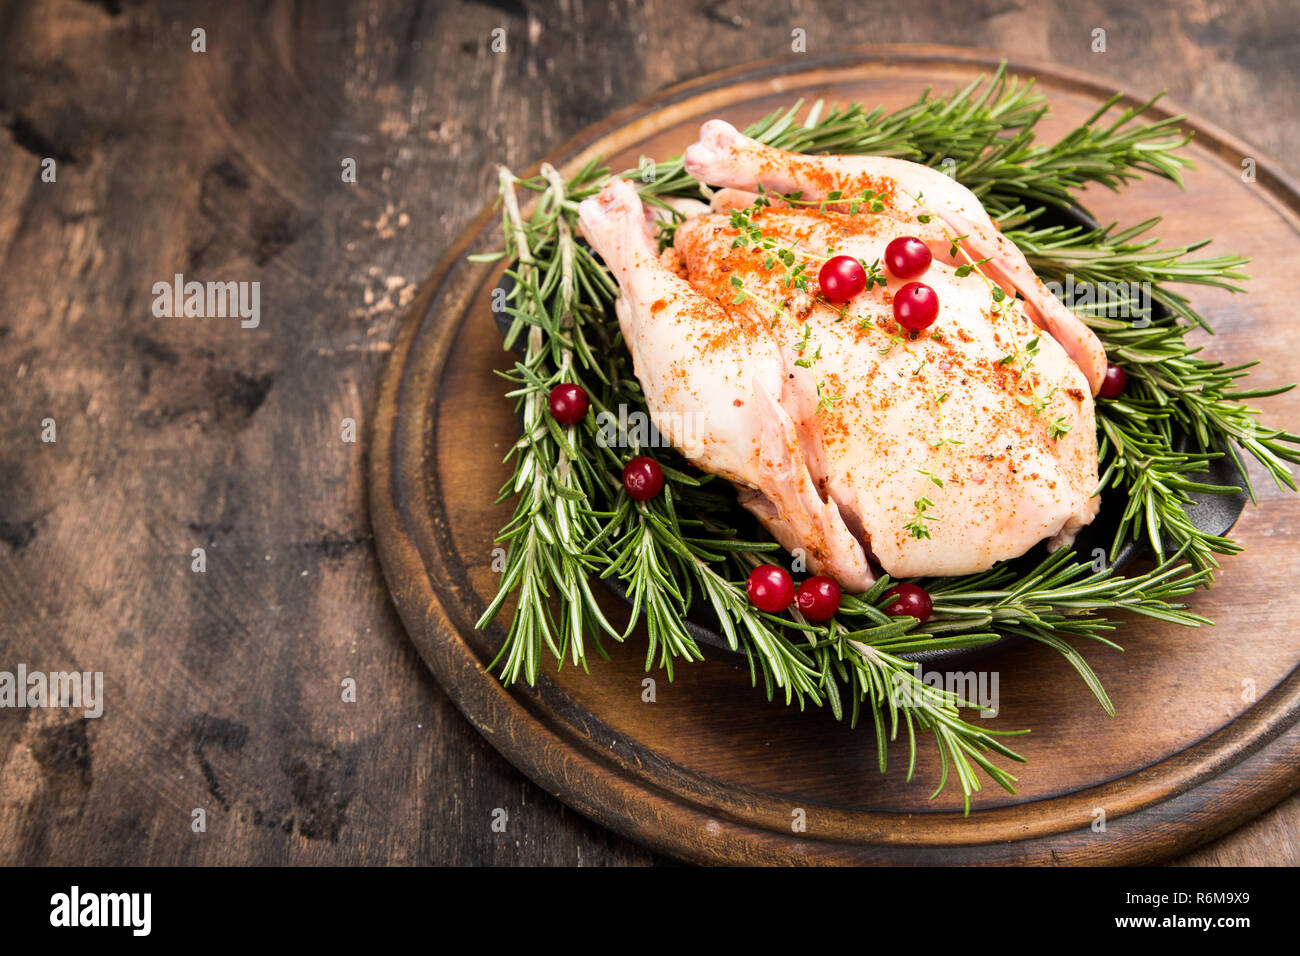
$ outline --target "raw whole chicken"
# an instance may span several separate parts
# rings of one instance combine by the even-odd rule
[[[655,222],[631,183],[617,179],[579,207],[580,229],[620,283],[617,316],[654,424],[694,465],[734,482],[742,502],[788,550],[801,549],[813,571],[834,577],[851,593],[869,588],[879,567],[894,577],[971,574],[1023,553],[1040,541],[1064,545],[1096,515],[1098,471],[1093,396],[1106,371],[1106,355],[1095,335],[1041,284],[1018,249],[1001,235],[973,193],[940,172],[895,158],[795,155],[767,147],[714,119],[685,154],[686,170],[714,188],[712,204],[681,202],[672,245],[659,254]],[[905,282],[878,266],[891,239],[920,238],[934,255],[921,280],[938,294],[939,314],[928,328],[911,332],[895,322],[892,299]],[[873,282],[844,304],[831,304],[815,281],[822,263],[843,254],[872,265]]]

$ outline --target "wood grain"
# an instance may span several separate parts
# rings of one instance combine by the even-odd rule
[[[1119,1],[1076,4],[906,3],[871,9],[842,1],[796,4],[778,16],[738,2],[541,5],[395,2],[230,4],[11,0],[0,6],[0,419],[0,667],[103,669],[109,690],[104,718],[83,723],[59,714],[0,710],[0,863],[647,863],[655,857],[598,827],[533,786],[474,732],[420,665],[393,612],[376,561],[364,501],[365,427],[354,445],[339,441],[341,418],[367,422],[399,315],[420,280],[490,195],[493,162],[524,167],[582,128],[678,80],[789,51],[792,28],[807,30],[809,54],[864,41],[966,43],[1083,69],[1144,93],[1168,86],[1179,103],[1291,161],[1300,131],[1280,119],[1300,113],[1297,46],[1289,4],[1258,0],[1225,8],[1199,1],[1160,11]],[[149,313],[151,284],[180,271],[197,278],[262,282],[262,325],[253,331],[210,320],[157,320]],[[1192,862],[1300,863],[1300,802],[1295,797],[1247,828],[1192,856]],[[1287,533],[1277,530],[1276,576],[1289,571]],[[357,704],[342,704],[338,684],[349,675],[360,685]],[[1215,341],[1258,351],[1244,327]],[[58,420],[58,444],[40,443],[40,420]],[[1108,29],[1108,53],[1090,53],[1090,31]],[[190,550],[208,548],[208,572],[190,572]],[[58,183],[39,182],[43,158],[57,158]],[[190,831],[193,808],[209,811],[208,833]],[[358,183],[340,182],[343,158],[357,160]],[[507,30],[507,53],[490,52],[491,30]],[[207,30],[207,53],[190,52],[193,28]],[[509,811],[507,833],[490,830],[493,809]],[[1249,604],[1248,580],[1222,599]]]

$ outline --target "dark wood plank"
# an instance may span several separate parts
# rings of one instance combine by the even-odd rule
[[[421,278],[489,195],[494,161],[524,166],[591,122],[685,77],[789,51],[791,28],[807,30],[809,52],[868,41],[972,43],[1087,70],[1144,92],[1169,86],[1180,103],[1283,156],[1294,155],[1300,131],[1277,118],[1297,115],[1296,39],[1286,4],[1188,4],[1160,13],[1120,2],[1013,6],[910,3],[871,10],[845,2],[808,4],[780,19],[737,3],[524,6],[512,4],[270,3],[254,18],[241,4],[61,2],[0,6],[0,382],[0,667],[103,669],[108,684],[105,717],[85,722],[25,711],[0,711],[0,862],[543,862],[644,863],[652,857],[568,810],[529,783],[474,732],[420,666],[392,610],[375,560],[364,500],[365,427],[400,312]],[[262,325],[250,330],[224,320],[153,318],[150,287],[179,271],[192,278],[261,281]],[[1296,801],[1247,830],[1210,858],[1295,863]],[[357,445],[338,440],[342,417],[364,424]],[[350,675],[359,681],[358,704],[341,702],[338,682]],[[1108,53],[1089,53],[1091,29],[1108,29]],[[58,444],[40,444],[40,421],[58,420]],[[204,576],[188,570],[193,546],[209,552]],[[193,808],[208,809],[208,833],[189,831]],[[58,183],[39,182],[44,157],[58,160]],[[507,29],[508,53],[490,52],[491,30]],[[506,835],[489,828],[496,807],[511,814]],[[357,160],[358,183],[340,182],[343,158]],[[190,52],[193,28],[207,30],[207,53]]]

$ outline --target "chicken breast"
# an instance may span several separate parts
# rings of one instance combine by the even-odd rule
[[[1097,451],[1090,376],[1073,354],[1096,360],[1081,322],[1043,318],[1051,307],[991,291],[1029,285],[1014,256],[998,251],[1004,241],[972,196],[953,211],[954,198],[924,184],[924,209],[959,219],[1002,257],[983,270],[961,270],[949,234],[916,221],[916,212],[894,198],[880,211],[754,200],[753,188],[802,193],[811,200],[830,182],[897,197],[922,191],[905,167],[868,173],[791,170],[788,154],[769,155],[705,125],[706,148],[687,151],[688,170],[726,188],[715,196],[714,209],[679,224],[667,256],[657,256],[653,230],[632,184],[617,180],[580,206],[581,231],[614,272],[622,292],[616,311],[652,416],[658,429],[695,465],[735,482],[742,501],[788,550],[802,549],[812,570],[830,575],[851,591],[863,591],[874,579],[873,564],[898,577],[972,573],[1021,554],[1043,539],[1062,545],[1096,515]],[[890,239],[915,235],[942,253],[921,278],[938,293],[939,318],[926,330],[908,333],[893,320],[892,299],[903,281],[887,275],[844,305],[833,306],[817,294],[816,272],[830,255],[850,255],[869,265],[880,260]],[[1038,327],[1040,320],[1073,343],[1073,352]]]
[[[909,234],[925,241],[936,258],[954,265],[969,260],[984,261],[983,270],[1008,293],[1017,292],[1023,297],[1027,313],[1059,342],[1084,373],[1094,396],[1100,388],[1108,363],[1099,338],[1073,313],[1068,310],[1036,276],[1018,247],[1002,236],[973,192],[938,170],[896,158],[852,156],[812,156],[776,150],[752,140],[724,121],[712,120],[702,125],[700,139],[684,153],[685,170],[703,182],[746,191],[762,188],[780,194],[799,193],[804,200],[823,200],[834,194],[850,199],[869,189],[880,203],[884,214],[909,224]],[[965,256],[952,249],[954,238]]]

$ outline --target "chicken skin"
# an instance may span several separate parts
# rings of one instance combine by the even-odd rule
[[[620,283],[617,316],[655,425],[695,466],[734,482],[741,501],[786,549],[802,551],[811,570],[834,577],[850,593],[869,588],[878,567],[896,577],[973,573],[1022,554],[1043,539],[1061,546],[1096,515],[1098,474],[1092,379],[1105,372],[1105,356],[1092,333],[1042,287],[1016,248],[1000,236],[976,199],[944,175],[903,161],[856,157],[806,157],[770,150],[713,120],[685,156],[688,172],[717,187],[711,213],[692,208],[663,255],[658,255],[654,224],[631,183],[616,180],[579,206],[580,229]],[[926,330],[908,332],[893,319],[893,298],[904,281],[875,268],[866,289],[842,304],[826,301],[815,278],[831,256],[850,255],[864,264],[879,263],[892,238],[920,237],[936,255],[921,279],[938,294],[939,316]],[[956,237],[980,268],[950,253]],[[879,201],[847,206],[866,188]],[[835,189],[845,201],[819,205]],[[784,203],[775,194],[802,194]]]

